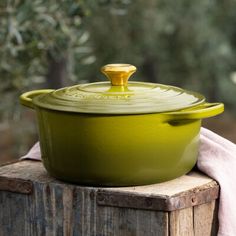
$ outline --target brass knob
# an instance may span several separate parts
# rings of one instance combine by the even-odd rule
[[[136,71],[136,67],[132,65],[128,64],[110,64],[106,65],[101,68],[101,72],[106,75],[106,77],[110,80],[112,85],[115,86],[126,86],[128,82],[129,77]]]

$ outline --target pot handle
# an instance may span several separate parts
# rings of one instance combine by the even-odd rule
[[[23,93],[20,97],[20,103],[25,106],[30,108],[34,109],[34,106],[32,102],[32,99],[37,96],[42,94],[46,94],[51,92],[55,90],[51,89],[43,89],[41,90],[35,90]]]
[[[165,115],[168,121],[183,120],[201,119],[215,116],[223,112],[224,110],[224,104],[222,103],[205,103],[203,104],[198,106],[187,110],[178,111],[174,112],[164,113],[162,114]]]

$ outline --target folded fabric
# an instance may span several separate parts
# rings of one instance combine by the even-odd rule
[[[219,227],[218,236],[236,236],[236,205],[234,200],[236,195],[236,145],[233,143],[209,130],[201,127],[200,137],[200,141],[199,154],[197,163],[197,167],[204,173],[217,181],[220,185],[219,213],[218,211]],[[41,156],[39,143],[37,142],[25,156],[21,157],[21,159],[41,160]]]
[[[218,236],[236,236],[236,207],[235,203],[236,189],[236,145],[233,143],[209,130],[203,128],[201,129],[200,144],[199,155],[197,163],[198,168],[207,175],[216,180],[220,184],[220,188],[219,211],[218,210],[219,227]]]
[[[41,161],[41,154],[39,142],[35,143],[33,147],[30,149],[28,153],[20,158],[20,160],[26,159],[35,160]]]

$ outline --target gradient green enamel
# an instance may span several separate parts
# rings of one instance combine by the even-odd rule
[[[42,154],[43,163],[49,173],[53,176],[59,179],[80,184],[102,186],[123,186],[148,184],[160,182],[172,179],[182,175],[190,171],[197,161],[199,133],[201,124],[201,120],[189,120],[173,122],[168,122],[163,114],[133,115],[105,115],[83,114],[68,112],[62,112],[36,107],[39,127],[40,142]]]
[[[84,104],[85,110],[82,109],[82,103],[78,109],[77,103],[70,100],[68,106],[63,103],[59,111],[49,104],[45,103],[45,108],[39,101],[46,96],[50,97],[53,94],[58,95],[62,90],[37,90],[24,93],[21,95],[20,100],[22,104],[36,110],[38,120],[41,150],[43,163],[49,173],[56,178],[80,184],[102,186],[121,186],[140,185],[161,182],[175,178],[189,172],[196,162],[198,153],[199,134],[201,123],[201,119],[217,115],[223,112],[225,106],[221,103],[207,103],[203,101],[193,107],[189,106],[185,109],[154,113],[152,109],[152,105],[149,104],[151,113],[145,114],[129,114],[129,105],[123,106],[121,111],[127,111],[122,114],[111,114],[108,106],[103,112],[108,109],[108,113],[104,114],[86,113],[86,111],[95,112],[95,108],[94,103],[90,111],[87,103]],[[96,99],[93,98],[93,102],[96,103]],[[77,109],[84,111],[79,113]],[[114,111],[118,111],[116,106]],[[101,106],[98,111],[101,112]],[[63,99],[57,101],[65,101]],[[108,102],[112,105],[111,101]]]

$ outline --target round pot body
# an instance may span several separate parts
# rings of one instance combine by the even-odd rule
[[[39,90],[27,92],[21,95],[20,100],[22,104],[36,110],[38,119],[40,141],[43,163],[48,172],[56,178],[80,184],[103,186],[121,186],[140,185],[161,182],[175,178],[189,172],[196,163],[198,153],[199,133],[202,119],[220,114],[224,109],[223,103],[206,103],[203,95],[197,93],[166,85],[139,82],[135,81],[128,83],[128,79],[136,70],[135,66],[124,64],[114,64],[103,66],[102,71],[111,82],[100,82],[73,86],[56,90]]]
[[[117,186],[140,185],[161,182],[175,178],[189,172],[196,162],[198,153],[199,134],[201,123],[201,119],[178,120],[172,121],[162,114],[124,115],[106,115],[84,114],[69,112],[56,111],[39,107],[34,107],[37,113],[42,159],[44,166],[51,175],[59,179],[86,185],[103,186]]]

